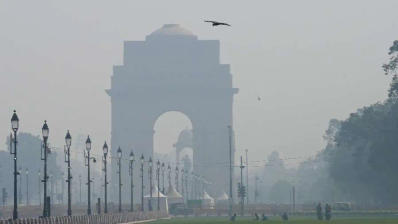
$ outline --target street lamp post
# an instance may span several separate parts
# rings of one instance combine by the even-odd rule
[[[96,195],[95,191],[96,193],[95,186],[95,174],[91,179],[92,185],[91,189],[94,189],[90,192],[92,192],[91,198],[94,198],[94,203],[95,201]]]
[[[61,189],[61,196],[62,194],[61,201],[62,205],[64,205],[64,196],[65,190],[64,192],[65,188],[64,190],[65,184],[64,184],[66,181],[67,180],[63,181],[64,179],[64,175],[65,177],[64,172],[61,173],[62,175],[61,184],[62,182]]]
[[[50,172],[48,176],[48,180],[50,183],[50,194],[49,199],[50,197],[50,203],[47,203],[48,209],[47,207],[48,216],[50,216],[51,212],[50,210],[51,204],[54,204],[54,181],[52,173]]]
[[[160,211],[160,162],[158,159],[157,164],[157,170],[156,168],[157,176],[157,189],[158,187],[157,194],[157,210]]]
[[[239,194],[241,201],[240,200],[241,213],[242,217],[244,214],[244,204],[245,192],[245,188],[243,182],[243,169],[246,167],[243,164],[242,155],[240,158],[240,177]]]
[[[164,174],[165,170],[165,165],[163,161],[161,166],[162,172],[162,187],[163,185],[162,189],[162,193],[165,194],[165,178]]]
[[[176,166],[175,173],[175,183],[176,191],[179,192],[179,184],[178,180],[179,176],[179,170],[178,166]]]
[[[152,164],[153,166],[152,162],[152,158],[150,156],[148,163],[149,161],[149,177],[150,193],[149,191],[150,195],[149,202],[148,204],[149,208],[149,211],[152,211]]]
[[[196,199],[196,187],[195,176],[193,172],[191,172],[191,191],[192,199]]]
[[[229,216],[232,216],[232,214],[233,199],[232,184],[233,173],[232,162],[232,128],[229,124],[228,128],[229,132],[229,177],[230,175],[229,180],[229,192],[230,195],[229,200]]]
[[[25,171],[26,177],[26,205],[28,206],[30,204],[29,201],[29,170],[27,167]]]
[[[133,151],[130,152],[129,169],[129,174],[131,178],[130,191],[131,196],[130,201],[130,212],[133,212],[134,210],[134,171],[133,166],[134,168],[134,162],[135,160]]]
[[[14,138],[10,138],[10,147],[11,145],[10,152],[13,156],[14,154],[14,199],[13,216],[13,220],[16,220],[18,217],[18,210],[17,191],[17,177],[18,173],[17,168],[17,132],[19,128],[19,119],[17,115],[15,109],[11,119],[11,127],[14,134]],[[14,146],[14,150],[12,147],[12,140],[13,142]]]
[[[205,189],[205,181],[204,176],[200,175],[202,176],[199,176],[199,180],[200,192],[200,197],[203,197]]]
[[[65,138],[66,147],[65,152],[65,161],[67,164],[68,176],[66,181],[68,184],[68,204],[67,215],[70,216],[72,215],[71,204],[71,179],[72,181],[71,172],[70,153],[71,142],[72,140],[69,130],[68,130],[66,135]]]
[[[190,174],[190,180],[191,196],[190,195],[191,199],[195,199],[195,193],[194,184],[195,186],[194,179],[194,175],[192,171]]]
[[[198,174],[197,176],[198,190],[198,199],[202,199],[201,198],[203,195],[203,187],[202,176]]]
[[[185,194],[184,189],[184,170],[182,167],[181,172],[181,193],[183,197],[184,201],[185,199],[186,198],[184,192]]]
[[[167,170],[168,168],[168,177],[169,189],[171,186],[171,167],[169,164]]]
[[[246,157],[246,168],[247,166],[246,171],[246,203],[248,206],[249,202],[249,171],[248,156],[248,149],[245,149]]]
[[[258,188],[257,189],[258,185],[259,178],[256,174],[255,179],[255,183],[254,198],[254,203],[257,203],[257,199],[259,195]]]
[[[41,205],[41,185],[40,187],[41,183],[41,172],[39,168],[38,173],[38,189],[39,193],[38,191],[39,195],[38,200],[39,202],[40,207]]]
[[[65,175],[63,171],[61,174],[62,178],[61,176],[61,194],[60,201],[61,199],[61,204],[64,205],[64,196],[65,190],[64,192],[65,188],[64,190],[65,185],[64,184],[66,181],[67,180],[63,181],[65,179]]]
[[[103,146],[103,156],[104,170],[103,168],[104,174],[104,188],[105,193],[104,204],[104,213],[106,213],[108,212],[107,201],[107,184],[108,186],[107,177],[107,163],[108,147],[106,141]]]
[[[49,178],[47,174],[47,157],[48,155],[47,142],[49,134],[49,129],[47,124],[45,120],[42,129],[43,143],[44,143],[42,148],[41,155],[41,159],[44,160],[44,174],[42,182],[43,182],[44,188],[43,195],[44,193],[43,210],[43,217],[48,217],[49,215],[49,207],[47,197],[47,186],[48,178]]]
[[[188,177],[189,179],[188,172],[189,171],[185,170],[185,184],[186,198],[187,202],[189,198],[188,181]]]
[[[91,215],[91,183],[92,181],[90,177],[90,162],[92,159],[95,164],[96,160],[94,157],[90,157],[91,145],[91,140],[89,136],[88,135],[86,142],[86,149],[84,152],[85,162],[85,166],[87,166],[88,167],[87,172],[87,180],[88,192],[87,197],[88,195],[87,208],[87,214],[90,215]]]
[[[19,185],[18,200],[19,204],[22,204],[22,187],[21,189],[22,185],[22,170],[20,166],[18,170],[19,180],[20,184]]]
[[[192,181],[193,187],[192,185],[193,189],[193,193],[194,197],[192,198],[197,199],[198,199],[198,183],[196,174],[192,173]]]
[[[118,167],[118,172],[117,172],[119,176],[119,202],[118,211],[121,212],[122,212],[121,193],[122,184],[121,179],[121,165],[122,151],[120,147],[119,147],[117,151],[117,155],[118,161],[117,163]]]
[[[142,153],[140,160],[141,158],[141,210],[143,213],[144,209],[144,157]]]
[[[197,174],[195,174],[195,189],[196,199],[200,199],[200,178],[199,180],[200,176]]]

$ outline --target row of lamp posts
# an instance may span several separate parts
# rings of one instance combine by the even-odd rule
[[[17,203],[18,205],[17,199],[18,201],[17,188],[18,183],[17,180],[17,176],[22,174],[17,170],[17,132],[19,128],[19,119],[17,115],[15,109],[14,111],[11,120],[11,127],[14,134],[10,140],[13,144],[14,147],[11,147],[10,153],[14,156],[14,173],[13,171],[14,177],[14,199],[13,214],[13,218],[14,220],[18,218],[18,210]],[[44,161],[44,178],[42,181],[44,184],[44,199],[43,216],[46,217],[48,216],[47,185],[48,176],[47,173],[47,141],[49,133],[48,124],[47,126],[46,120],[42,128],[42,132],[44,143],[44,158],[43,155],[43,150],[42,153],[42,158]]]
[[[11,119],[11,126],[13,133],[13,137],[11,134],[10,142],[13,143],[10,152],[13,156],[14,162],[14,197],[13,216],[13,220],[18,219],[18,200],[17,189],[18,185],[17,176],[22,174],[17,170],[17,132],[19,128],[19,119],[17,115],[15,109]],[[42,217],[50,217],[50,201],[47,195],[47,184],[49,177],[47,173],[47,161],[49,149],[47,143],[49,135],[49,128],[45,120],[42,129],[43,143],[41,151],[41,158],[44,162],[44,170],[43,179],[40,181],[43,182],[44,193],[43,194],[44,198],[43,203],[43,210]],[[68,206],[67,213],[69,217],[72,214],[71,207],[71,179],[72,179],[70,171],[71,168],[70,163],[70,148],[72,139],[70,134],[68,130],[65,139],[65,161],[67,164],[68,174],[68,178],[66,181],[68,184]],[[86,162],[88,162],[88,179],[90,184],[90,171],[89,163],[90,159],[95,159],[90,156],[91,142],[89,136],[86,142],[87,157],[85,153]],[[90,193],[89,194],[88,214],[91,214],[90,203]],[[90,185],[88,183],[88,188],[90,192]],[[40,178],[40,172],[39,175]]]
[[[44,171],[42,180],[44,189],[43,196],[43,210],[42,217],[50,217],[50,201],[47,195],[47,184],[49,177],[47,173],[47,161],[49,148],[48,147],[49,128],[47,123],[45,120],[42,129],[43,143],[41,153],[41,158],[44,162]],[[13,156],[14,162],[14,196],[13,219],[18,219],[18,211],[17,178],[20,173],[17,169],[17,132],[19,128],[19,119],[15,111],[15,109],[11,119],[11,126],[13,133],[10,140],[13,144],[10,151]],[[71,171],[70,148],[72,142],[72,138],[68,129],[65,139],[65,147],[64,151],[65,155],[65,162],[67,165],[67,170],[68,174],[66,182],[68,183],[68,202],[67,215],[72,216],[71,199],[71,184],[72,180]],[[87,179],[88,195],[87,214],[91,216],[91,191],[90,164],[91,161],[96,162],[96,159],[90,155],[91,149],[91,140],[88,135],[86,142],[86,148],[84,152],[85,164],[87,167]],[[165,192],[165,165],[158,160],[156,164],[156,175],[158,192],[157,193],[157,209],[160,210],[160,171],[162,171],[163,193]],[[104,208],[104,212],[108,214],[107,197],[108,196],[107,189],[108,184],[107,177],[107,159],[109,151],[106,141],[103,146],[104,182],[105,193]],[[133,170],[135,159],[134,153],[131,150],[129,157],[129,174],[131,178],[130,189],[131,198],[130,199],[130,211],[134,211],[134,179]],[[153,186],[152,182],[153,172],[153,162],[151,156],[148,161],[149,170],[148,168],[150,187],[149,192],[148,209],[152,211]],[[121,169],[122,151],[120,146],[117,151],[117,158],[119,181],[119,204],[118,211],[122,212],[121,197],[121,190],[122,186],[121,173]],[[144,211],[144,164],[145,162],[143,154],[140,158],[141,184],[141,210]],[[178,178],[179,170],[176,166],[176,187],[178,192]],[[182,191],[184,191],[184,170],[181,170],[182,174]],[[168,178],[170,182],[171,168],[169,164],[168,169]],[[185,177],[186,191],[188,190],[187,176]]]
[[[18,186],[17,176],[22,174],[17,170],[17,132],[19,128],[19,119],[17,115],[15,109],[11,119],[11,127],[14,134],[10,140],[13,144],[14,147],[11,147],[10,153],[13,155],[14,163],[14,197],[13,216],[13,220],[18,219],[18,206],[17,184]],[[47,145],[47,141],[49,133],[49,129],[46,120],[42,128],[42,132],[44,143],[44,149],[42,152],[42,160],[44,160],[44,178],[42,181],[44,184],[44,197],[43,216],[45,217],[49,216],[48,208],[47,193],[47,182],[48,178],[47,171],[47,152],[48,154]]]

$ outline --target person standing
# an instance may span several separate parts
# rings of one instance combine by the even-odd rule
[[[317,219],[319,220],[323,220],[323,216],[321,203],[318,203],[317,208],[316,206]]]
[[[330,205],[328,204],[326,204],[325,207],[325,219],[329,221],[330,220],[332,215],[331,212],[333,211],[331,211],[332,209]]]

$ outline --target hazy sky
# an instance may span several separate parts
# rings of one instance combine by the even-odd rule
[[[177,23],[190,30],[201,39],[221,39],[221,63],[230,64],[234,79],[234,86],[240,89],[234,103],[234,117],[238,155],[247,147],[253,159],[265,158],[273,150],[278,150],[283,157],[304,157],[313,155],[323,147],[323,134],[331,118],[343,119],[358,108],[385,99],[390,78],[383,75],[380,65],[388,59],[387,51],[393,40],[398,39],[398,1],[345,1],[296,0],[286,1],[255,1],[207,0],[189,1],[185,0],[143,1],[70,0],[66,1],[40,0],[26,1],[0,0],[0,134],[2,143],[10,130],[10,120],[13,108],[17,109],[23,131],[40,134],[43,120],[47,119],[51,130],[50,139],[54,145],[62,146],[66,129],[70,129],[73,135],[91,133],[94,148],[100,148],[105,139],[110,140],[110,100],[103,90],[109,88],[113,65],[122,64],[123,40],[143,40],[145,36],[166,23]],[[231,23],[232,27],[214,28],[202,21],[205,19],[215,19]],[[169,119],[178,119],[177,127],[185,127],[184,118],[176,118],[172,115],[160,121],[163,131],[169,128],[165,125],[174,123]],[[166,143],[175,141],[166,135],[159,140]],[[171,146],[166,145],[164,151],[169,151]]]

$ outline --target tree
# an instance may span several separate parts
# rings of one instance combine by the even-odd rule
[[[394,177],[398,171],[398,165],[396,161],[398,157],[398,150],[396,150],[398,145],[398,121],[398,107],[397,100],[391,98],[382,103],[379,103],[359,109],[356,113],[352,113],[348,119],[341,122],[341,126],[338,131],[334,133],[334,144],[330,144],[325,151],[325,157],[329,164],[329,171],[330,175],[342,192],[346,192],[346,198],[360,203],[369,204],[393,204],[398,202],[398,192],[394,189],[398,188],[398,180]]]
[[[281,180],[283,180],[287,178],[287,172],[285,168],[283,160],[280,157],[278,152],[277,151],[273,151],[268,157],[263,172],[261,179],[263,180],[260,185],[259,190],[262,197],[263,202],[267,202],[270,198],[269,199],[268,194],[272,186],[277,182]]]
[[[41,172],[41,178],[43,178],[43,164],[41,160],[40,149],[42,142],[40,136],[34,136],[29,133],[20,132],[17,137],[18,141],[17,149],[18,151],[18,167],[22,170],[29,169],[29,175],[33,178],[29,178],[29,190],[32,194],[32,200],[38,200],[38,193],[37,195],[39,185],[38,184],[38,175],[39,169]],[[0,151],[0,174],[3,180],[8,180],[12,179],[13,172],[12,159],[8,151]],[[57,155],[58,153],[54,150],[52,150],[48,162],[48,169],[54,177],[59,179],[62,172],[56,162]],[[4,181],[0,183],[1,187],[5,187],[8,192],[12,192],[13,186],[11,181]],[[21,178],[22,182],[17,184],[22,184],[22,186],[26,186],[26,178]],[[9,142],[11,138],[7,137],[6,144],[9,149]],[[25,191],[22,191],[23,197],[23,201],[25,197]]]
[[[397,96],[398,94],[398,79],[397,75],[398,57],[398,40],[396,40],[392,43],[394,44],[389,48],[389,53],[387,53],[391,56],[389,62],[385,64],[382,65],[384,71],[386,75],[392,75],[392,82],[390,85],[389,93],[389,97]]]

